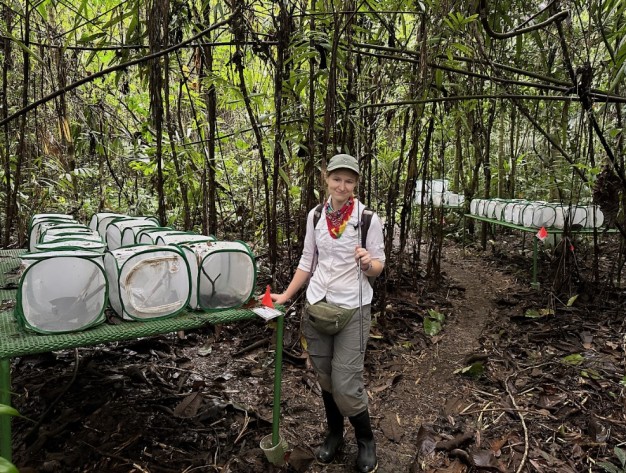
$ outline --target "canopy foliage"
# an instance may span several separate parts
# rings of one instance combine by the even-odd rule
[[[618,0],[529,2],[525,0],[489,1],[325,0],[113,0],[70,2],[63,0],[5,0],[0,8],[2,83],[0,131],[2,241],[5,246],[24,243],[27,218],[37,212],[61,211],[86,219],[95,211],[113,210],[134,214],[155,214],[165,224],[253,242],[258,254],[267,250],[272,269],[278,260],[278,247],[292,247],[303,233],[304,215],[323,195],[319,172],[334,152],[358,155],[364,172],[359,195],[385,218],[388,228],[400,227],[400,248],[403,252],[408,236],[424,223],[415,219],[413,197],[418,179],[448,178],[468,202],[473,196],[521,197],[569,202],[590,201],[597,175],[617,184],[617,197],[624,197],[623,87],[626,59],[626,5]]]

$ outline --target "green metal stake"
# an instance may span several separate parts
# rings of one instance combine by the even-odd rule
[[[7,415],[0,415],[0,456],[11,462],[12,458],[11,431],[11,416]],[[11,384],[10,377],[10,358],[2,358],[0,361],[0,403],[10,407],[11,403],[11,395],[10,388]]]
[[[463,224],[462,243],[462,252],[463,256],[465,256],[465,252],[466,232],[466,217],[464,213],[462,217]]]
[[[281,385],[282,383],[282,364],[283,344],[284,322],[284,314],[276,318],[276,343],[275,364],[274,387],[273,422],[272,420],[272,447],[278,446],[280,439],[279,433],[280,411]]]
[[[532,281],[531,286],[536,289],[537,289],[539,285],[537,281],[537,268],[538,246],[538,239],[535,235],[535,237],[533,237],[533,262]]]

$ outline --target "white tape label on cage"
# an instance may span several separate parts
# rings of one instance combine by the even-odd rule
[[[267,307],[256,307],[258,308],[253,308],[252,311],[261,317],[266,320],[270,320],[283,314],[284,313],[276,309]]]

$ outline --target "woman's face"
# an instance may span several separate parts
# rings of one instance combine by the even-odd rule
[[[348,170],[340,169],[339,170],[333,171],[326,177],[326,181],[329,193],[333,201],[333,208],[337,208],[337,204],[342,205],[351,197],[358,182],[358,175],[352,171]]]

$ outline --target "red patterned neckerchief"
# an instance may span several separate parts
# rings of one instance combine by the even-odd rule
[[[327,226],[330,236],[334,239],[340,238],[346,227],[350,216],[352,213],[354,206],[354,198],[350,197],[340,210],[333,210],[331,206],[331,200],[329,199],[325,209]]]

